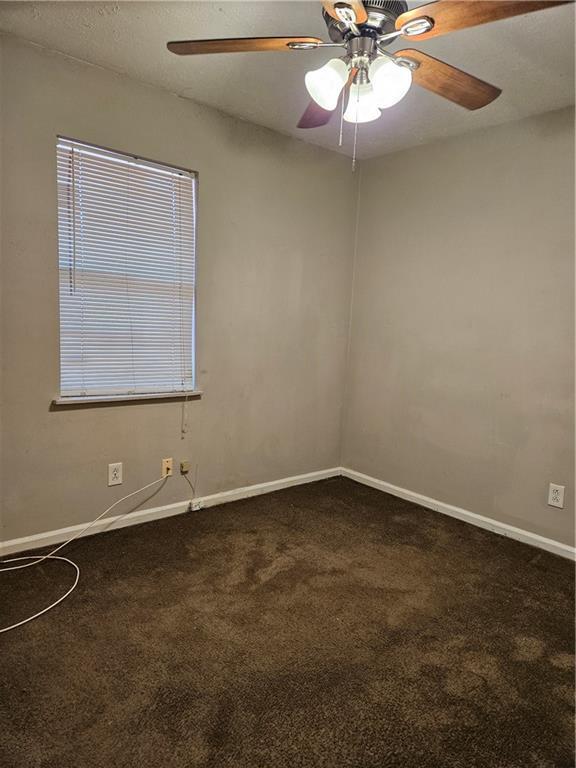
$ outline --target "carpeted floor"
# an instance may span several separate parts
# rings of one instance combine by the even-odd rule
[[[45,617],[0,638],[0,764],[5,768],[567,768],[574,766],[573,704],[573,569],[567,561],[343,479],[338,478],[85,539],[69,548],[82,570],[81,584],[72,597]],[[74,576],[64,563],[53,563],[0,578],[2,626],[39,608],[58,595]]]

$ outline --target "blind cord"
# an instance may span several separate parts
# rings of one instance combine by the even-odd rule
[[[140,493],[145,490],[165,481],[168,477],[162,477],[119,499],[111,505],[102,513],[69,539],[59,545],[47,554],[39,556],[23,556],[11,558],[0,561],[0,573],[8,571],[18,570],[40,564],[46,560],[58,560],[66,562],[73,566],[76,573],[73,585],[60,597],[48,606],[34,614],[18,622],[0,629],[0,633],[7,632],[23,625],[46,613],[60,603],[73,592],[79,582],[80,574],[80,568],[74,561],[62,556],[55,556],[58,552],[83,534],[115,507],[124,501]],[[21,564],[2,567],[9,563],[32,560]],[[195,494],[194,488],[190,482],[191,487]]]

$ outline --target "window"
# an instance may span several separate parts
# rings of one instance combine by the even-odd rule
[[[60,302],[60,400],[78,398],[90,399],[186,393],[194,390],[195,247],[197,178],[194,173],[59,137],[57,147]]]

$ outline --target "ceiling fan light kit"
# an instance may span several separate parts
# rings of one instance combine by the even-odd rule
[[[350,88],[348,103],[346,110],[343,116],[344,121],[351,123],[365,123],[370,122],[379,118],[381,113],[378,107],[377,101],[373,86],[370,82],[354,82]]]
[[[485,107],[500,95],[500,89],[421,51],[411,48],[390,53],[384,49],[400,37],[416,41],[572,2],[574,0],[438,0],[409,10],[405,0],[347,0],[343,2],[324,0],[322,12],[330,42],[313,37],[280,37],[177,41],[168,43],[168,50],[179,55],[219,53],[314,50],[329,47],[346,49],[346,54],[305,75],[305,85],[312,99],[297,126],[303,128],[316,128],[327,124],[341,102],[343,120],[357,124],[376,120],[384,109],[390,108],[405,97],[413,83],[469,110]]]
[[[367,36],[354,36],[347,44],[348,53],[344,58],[331,60],[321,68],[307,73],[305,77],[306,86],[309,94],[320,107],[327,110],[335,110],[341,92],[351,77],[348,95],[348,105],[344,115],[344,121],[352,123],[364,123],[379,119],[381,108],[388,108],[399,102],[408,92],[412,79],[409,66],[405,59],[396,58],[385,52],[379,52],[375,38]]]
[[[305,77],[305,84],[309,94],[321,108],[331,111],[336,108],[340,95],[348,80],[349,72],[347,64],[341,59],[335,58],[326,63],[325,65],[318,69],[308,72]]]
[[[410,66],[402,66],[402,59],[391,60],[386,57],[378,57],[370,64],[369,75],[379,108],[384,109],[394,106],[408,93],[412,83],[412,75]]]

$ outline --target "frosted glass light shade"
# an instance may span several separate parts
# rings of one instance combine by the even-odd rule
[[[335,109],[341,92],[348,79],[348,68],[345,62],[336,58],[331,60],[319,69],[308,72],[305,76],[305,83],[309,94],[316,103],[323,108],[331,111]]]
[[[412,76],[411,71],[407,67],[399,65],[383,57],[374,60],[370,66],[369,75],[374,91],[377,104],[381,109],[390,107],[397,103],[407,94],[412,82]]]
[[[374,92],[371,83],[365,83],[361,84],[353,84],[350,88],[349,98],[347,108],[344,115],[344,120],[353,123],[366,123],[378,119],[381,113],[378,107]]]

